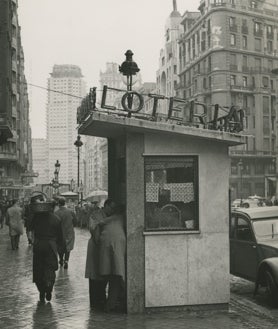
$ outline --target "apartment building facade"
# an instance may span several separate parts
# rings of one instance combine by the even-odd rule
[[[277,77],[273,74],[272,69],[278,67],[278,30],[277,26],[278,8],[277,2],[272,0],[265,1],[251,0],[201,0],[198,12],[185,12],[181,20],[183,32],[179,40],[179,72],[180,82],[177,89],[178,96],[189,100],[194,99],[207,104],[209,116],[213,114],[213,104],[219,104],[222,108],[222,113],[227,113],[228,108],[233,105],[244,110],[245,114],[245,128],[246,142],[244,146],[230,149],[231,167],[230,185],[232,193],[232,198],[242,198],[255,194],[270,197],[276,193],[277,164],[277,106],[276,106],[278,87]]]
[[[16,198],[22,195],[23,185],[28,185],[32,178],[27,176],[32,174],[32,159],[31,136],[31,130],[29,122],[29,106],[27,84],[24,72],[24,54],[21,39],[21,34],[17,12],[18,4],[17,0],[4,0],[0,2],[0,75],[1,79],[0,84],[0,199],[7,199]]]

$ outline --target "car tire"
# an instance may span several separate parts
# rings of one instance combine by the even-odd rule
[[[278,305],[278,288],[276,283],[272,274],[269,270],[266,270],[265,272],[265,276],[266,286],[267,292],[270,298],[271,303],[276,306]]]

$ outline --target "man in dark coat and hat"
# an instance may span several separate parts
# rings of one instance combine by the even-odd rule
[[[60,220],[61,221],[62,235],[63,238],[62,245],[58,247],[59,260],[59,264],[65,268],[63,269],[67,269],[71,250],[73,251],[75,238],[74,225],[75,220],[76,220],[74,212],[67,208],[66,209],[65,202],[66,204],[65,198],[61,197],[58,200],[58,204],[59,208],[55,213]]]

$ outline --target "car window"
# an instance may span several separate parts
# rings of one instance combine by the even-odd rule
[[[235,232],[236,220],[236,216],[234,215],[232,215],[230,221],[230,230],[229,235],[230,233],[230,238],[234,239],[235,237]]]
[[[238,220],[236,230],[236,236],[238,240],[251,241],[253,241],[253,238],[250,225],[248,221],[245,219],[241,217],[238,217]]]
[[[254,228],[254,232],[258,241],[273,240],[278,240],[278,218],[272,218],[268,219],[262,219],[254,220],[253,223]]]

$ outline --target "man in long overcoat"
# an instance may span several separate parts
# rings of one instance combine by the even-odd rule
[[[13,250],[18,249],[19,245],[20,235],[24,234],[23,233],[23,217],[22,210],[19,206],[18,199],[17,201],[16,199],[12,201],[12,207],[8,208],[6,216],[7,216],[7,220],[9,227],[9,232],[11,240],[11,245]]]
[[[73,250],[74,246],[75,236],[74,227],[75,219],[75,214],[70,210],[66,208],[65,203],[65,198],[60,197],[58,201],[59,208],[55,213],[60,220],[61,222],[63,242],[62,245],[58,246],[59,262],[60,265],[65,267],[63,268],[67,270],[71,250]]]

